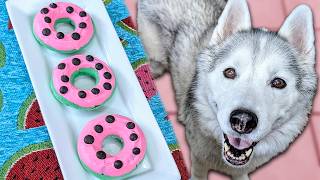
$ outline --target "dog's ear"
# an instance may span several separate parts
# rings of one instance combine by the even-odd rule
[[[235,33],[243,30],[247,30],[251,29],[251,19],[250,14],[246,0],[229,0],[224,9],[218,21],[218,23],[214,30],[210,43],[212,45],[221,43],[224,40],[229,36]]]
[[[294,46],[300,55],[309,55],[314,56],[315,50],[314,40],[315,42],[313,23],[313,18],[311,9],[306,5],[300,5],[292,11],[292,12],[287,18],[282,26],[279,31],[278,34],[288,40],[291,45]]]

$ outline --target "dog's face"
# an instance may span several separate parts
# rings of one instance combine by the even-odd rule
[[[286,42],[273,34],[266,33],[266,32],[257,31],[253,34],[249,33],[241,33],[224,44],[217,50],[220,54],[217,60],[222,62],[214,66],[211,72],[208,73],[208,78],[210,93],[209,97],[217,110],[217,117],[220,126],[225,136],[225,150],[227,160],[234,165],[243,165],[248,161],[250,156],[253,151],[253,146],[270,133],[272,129],[279,123],[285,123],[290,120],[287,117],[292,109],[299,103],[299,91],[297,87],[301,77],[297,76],[300,73],[290,48]],[[234,157],[237,160],[233,161]],[[231,152],[238,153],[238,155]]]
[[[308,7],[302,6],[295,9],[285,22],[278,33],[273,33],[262,30],[252,30],[248,8],[244,0],[229,1],[223,13],[215,30],[209,47],[202,52],[199,58],[198,72],[199,86],[203,88],[198,94],[198,99],[206,101],[210,109],[199,107],[203,113],[214,112],[217,122],[202,121],[204,127],[221,142],[223,156],[227,164],[233,167],[242,167],[248,164],[252,156],[270,158],[286,149],[289,144],[302,130],[307,120],[307,115],[310,111],[316,88],[316,76],[314,68],[315,61],[313,28],[312,23],[312,13]]]

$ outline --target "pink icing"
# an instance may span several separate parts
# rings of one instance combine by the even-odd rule
[[[115,77],[111,69],[104,62],[99,59],[95,57],[93,61],[89,61],[86,59],[86,55],[76,55],[66,58],[60,62],[58,66],[54,69],[52,77],[53,81],[53,86],[58,94],[62,96],[67,100],[81,107],[88,108],[92,108],[100,105],[106,101],[112,94],[115,87]],[[83,68],[91,68],[97,72],[99,77],[99,81],[96,86],[90,89],[83,90],[76,87],[71,83],[71,78],[73,73]],[[62,86],[67,87],[68,91],[64,94],[61,93],[60,90]],[[74,65],[72,61],[77,57],[80,61],[80,65]],[[86,97],[84,98],[79,97],[79,91],[83,91],[86,93]],[[62,76],[67,76],[70,80],[67,82],[63,82],[61,78]],[[92,91],[93,88],[97,88],[100,92],[97,94],[93,94]],[[111,77],[112,78],[108,79],[104,76],[104,73],[110,73]],[[111,86],[110,90],[104,88],[104,84],[110,84]],[[104,66],[99,70],[97,70],[96,67],[99,63]],[[59,65],[64,64],[66,65],[63,69],[59,69]]]
[[[117,115],[111,115],[115,119],[113,123],[108,123],[106,120],[108,116],[103,115],[87,123],[81,132],[78,141],[78,153],[80,158],[90,169],[96,173],[101,174],[108,176],[122,176],[132,171],[141,162],[144,157],[146,150],[146,141],[143,132],[138,125],[128,118],[123,116]],[[123,140],[123,149],[117,154],[113,156],[106,153],[106,159],[99,159],[96,155],[98,151],[102,151],[103,142],[106,137],[111,135],[118,136]],[[94,136],[94,142],[90,144],[85,143],[85,137],[89,135]],[[114,162],[119,160],[123,163],[122,167],[118,169],[114,167]],[[99,133],[95,131],[95,125],[100,125],[103,127],[103,131]],[[132,133],[136,134],[138,138],[134,142],[129,138]],[[134,128],[130,129],[127,127],[127,123],[134,123]],[[134,154],[133,151],[134,148],[139,148],[140,150],[139,154]]]
[[[85,17],[80,17],[79,13],[84,10],[76,5],[71,3],[61,2],[56,2],[57,7],[55,8],[47,7],[43,7],[49,10],[47,14],[44,14],[40,12],[36,14],[33,25],[34,27],[34,32],[37,37],[45,44],[57,50],[62,51],[68,51],[79,50],[89,42],[93,35],[94,29],[92,21],[90,16],[87,12]],[[57,32],[54,27],[56,20],[63,18],[67,18],[71,19],[74,23],[75,29],[72,33],[64,34],[64,39],[57,39]],[[51,32],[49,36],[42,35],[42,31],[46,28],[50,29]],[[75,32],[80,34],[80,40],[74,40],[71,34]],[[70,6],[75,10],[71,13],[68,13],[65,9]],[[80,28],[79,25],[82,22],[86,23],[86,28]],[[49,17],[52,21],[49,23],[45,22],[44,17]]]

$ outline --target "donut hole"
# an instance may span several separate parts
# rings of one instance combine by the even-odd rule
[[[91,89],[97,85],[99,81],[99,77],[98,73],[95,69],[89,68],[82,68],[77,71],[74,72],[71,76],[71,83],[77,88],[81,90],[86,90]]]
[[[54,28],[57,32],[61,32],[65,34],[69,34],[75,30],[76,29],[75,24],[71,19],[67,18],[60,18],[55,21]]]
[[[123,148],[124,144],[122,138],[119,137],[114,135],[110,135],[106,137],[103,142],[103,146],[102,148],[106,153],[111,155],[113,156],[119,153]]]

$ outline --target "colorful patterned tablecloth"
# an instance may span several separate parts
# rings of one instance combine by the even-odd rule
[[[0,179],[63,179],[56,156],[54,151],[32,87],[16,38],[5,7],[5,1],[0,1]],[[173,129],[164,108],[162,104],[151,75],[149,66],[141,43],[123,0],[104,0],[104,3],[113,23],[122,44],[127,54],[138,79],[167,143],[178,166],[182,179],[188,179],[188,175],[186,169]],[[27,3],[27,1],[22,1],[22,3]]]

